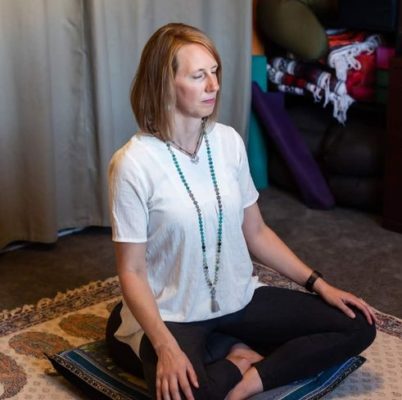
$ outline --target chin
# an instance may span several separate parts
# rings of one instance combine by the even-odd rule
[[[214,112],[214,108],[211,109],[202,113],[200,113],[200,117],[202,118],[209,117]]]

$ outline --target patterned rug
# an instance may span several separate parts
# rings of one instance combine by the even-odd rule
[[[0,313],[0,400],[7,399],[81,399],[82,395],[76,389],[57,374],[43,354],[50,354],[98,340],[103,338],[107,318],[114,305],[120,298],[120,291],[117,278],[111,278],[101,282],[95,282],[74,290],[59,294],[53,299],[43,299],[36,305],[31,305],[10,311],[6,310]],[[377,311],[379,320],[378,335],[373,345],[362,354],[368,361],[325,398],[327,399],[392,400],[402,400],[402,320]],[[299,286],[285,279],[266,267],[256,264],[256,271],[262,280],[270,285],[300,290]]]

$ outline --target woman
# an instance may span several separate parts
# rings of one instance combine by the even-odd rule
[[[251,395],[316,373],[365,349],[375,338],[374,313],[363,300],[330,285],[317,273],[301,262],[279,238],[265,225],[256,202],[258,195],[250,176],[245,149],[240,136],[231,128],[215,122],[218,105],[222,66],[219,55],[210,39],[197,29],[183,24],[168,24],[154,33],[144,48],[131,95],[132,107],[141,130],[113,156],[110,167],[110,203],[118,272],[124,300],[110,318],[107,336],[113,358],[135,371],[142,368],[151,392],[156,399],[244,399]],[[320,296],[264,286],[253,277],[249,251],[262,262]]]

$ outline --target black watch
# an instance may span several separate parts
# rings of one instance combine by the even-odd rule
[[[315,282],[317,279],[322,277],[323,275],[319,272],[315,270],[314,270],[306,282],[304,286],[308,291],[313,292],[314,292],[313,286]]]

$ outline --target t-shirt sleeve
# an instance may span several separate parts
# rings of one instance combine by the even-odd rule
[[[147,230],[149,214],[147,204],[147,191],[138,174],[134,160],[123,159],[116,154],[112,159],[109,168],[109,202],[112,231],[112,240],[116,242],[123,242],[142,243],[147,241]]]
[[[254,184],[252,177],[251,177],[248,159],[244,143],[240,135],[236,132],[237,139],[238,157],[238,175],[239,185],[241,193],[242,198],[243,208],[247,208],[256,202],[259,196],[259,194]]]

